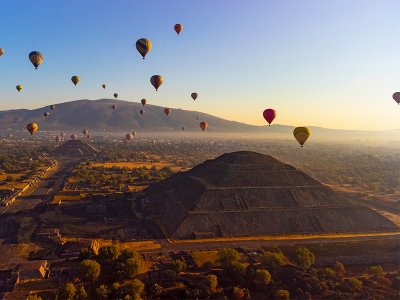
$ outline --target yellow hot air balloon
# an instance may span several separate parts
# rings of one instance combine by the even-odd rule
[[[80,77],[75,75],[76,76],[72,76],[71,79],[72,83],[73,82],[75,86],[80,82]]]
[[[178,35],[180,34],[183,28],[183,25],[181,24],[175,24],[174,27],[174,29]]]
[[[106,88],[106,84],[102,84],[102,88],[105,89]]]
[[[19,93],[22,89],[22,85],[17,85],[16,88]]]
[[[43,54],[41,52],[37,51],[32,51],[29,55],[29,59],[34,66],[36,70],[42,62],[43,62],[44,58]]]
[[[31,134],[32,136],[38,129],[38,125],[35,123],[29,123],[26,127],[27,129]]]
[[[163,84],[163,77],[160,75],[153,75],[150,80],[151,84],[155,87],[156,91],[157,91],[159,87]]]
[[[142,39],[137,40],[136,44],[136,48],[138,52],[142,55],[143,59],[145,59],[145,57],[151,49],[152,48],[152,44],[151,41],[145,38],[140,38]]]
[[[4,55],[4,49],[2,48],[0,48],[0,56]]]
[[[304,127],[296,127],[293,132],[293,134],[295,138],[299,143],[301,146],[302,147],[309,137],[311,133],[309,129],[310,128]]]

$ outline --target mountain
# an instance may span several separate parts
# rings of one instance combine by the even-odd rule
[[[281,162],[270,156],[250,151],[240,151],[222,155],[212,160],[208,160],[188,171],[179,173],[149,187],[144,192],[144,196],[141,202],[147,217],[154,221],[166,237],[176,239],[184,239],[202,237],[224,237],[257,236],[272,234],[304,234],[350,232],[369,232],[397,230],[397,226],[370,208],[353,204],[313,178],[289,165]]]

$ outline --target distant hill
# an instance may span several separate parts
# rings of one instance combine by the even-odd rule
[[[389,231],[398,230],[395,224],[368,207],[354,205],[344,198],[308,175],[287,164],[281,162],[270,156],[248,151],[240,151],[221,155],[215,159],[206,161],[186,172],[178,173],[162,181],[149,186],[144,192],[142,203],[143,208],[167,237],[177,239],[187,239],[199,237],[223,237],[256,236],[271,234],[300,234]]]
[[[183,125],[186,131],[200,131],[198,122],[205,121],[209,124],[207,131],[218,133],[264,134],[270,137],[282,136],[292,139],[293,126],[282,125],[264,126],[255,126],[234,121],[225,120],[205,113],[172,108],[172,113],[167,117],[163,111],[164,107],[149,104],[143,107],[140,103],[109,99],[102,99],[98,100],[79,100],[57,104],[53,112],[48,106],[31,110],[24,109],[0,111],[0,129],[24,129],[27,123],[36,121],[39,125],[39,131],[52,131],[67,130],[80,132],[84,128],[89,129],[91,133],[103,131],[125,132],[134,129],[141,132],[180,132]],[[365,139],[385,138],[391,140],[398,140],[400,130],[376,131],[341,130],[316,127],[311,126],[312,136],[320,138],[329,138],[333,139],[344,138],[352,139],[356,138]],[[47,111],[51,113],[45,120],[43,115]],[[116,104],[116,110],[111,109],[112,104]],[[142,108],[145,112],[143,116],[139,113]],[[309,124],[299,124],[299,126],[309,126]]]

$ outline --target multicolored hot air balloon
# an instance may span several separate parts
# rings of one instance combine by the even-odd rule
[[[146,99],[142,99],[141,102],[142,105],[145,106],[147,102],[147,100]]]
[[[136,48],[138,52],[142,55],[143,59],[145,59],[145,56],[148,54],[152,47],[152,45],[151,41],[145,38],[140,38],[142,39],[137,40],[136,44]]]
[[[0,48],[0,56],[4,55],[4,49],[2,48]]]
[[[70,136],[71,140],[76,140],[77,139],[77,135],[75,134],[73,134]]]
[[[86,136],[88,135],[89,131],[87,129],[83,129],[85,130],[82,130],[83,135]]]
[[[293,134],[295,138],[299,143],[301,146],[302,147],[309,137],[311,133],[309,129],[310,128],[304,127],[296,127],[293,132]]]
[[[49,115],[49,112],[44,112],[43,114],[46,119]]]
[[[116,105],[114,104],[111,106],[114,111],[116,109]]]
[[[141,109],[140,111],[140,115],[142,115],[143,117],[144,112],[145,111]]]
[[[153,75],[150,80],[151,84],[153,85],[156,90],[157,91],[159,87],[163,84],[163,77],[160,75]]]
[[[183,25],[178,23],[179,24],[175,24],[174,26],[174,29],[178,35],[180,34],[183,28]]]
[[[113,94],[113,95],[116,100],[118,98],[118,94],[116,93]]]
[[[51,110],[55,110],[55,105],[51,105],[49,106]]]
[[[22,89],[22,85],[17,85],[16,88],[19,93]]]
[[[103,84],[101,85],[103,89],[106,89],[106,84]]]
[[[398,104],[400,105],[400,92],[396,92],[393,94],[393,98],[397,103]]]
[[[165,107],[164,112],[168,117],[171,112],[173,110],[170,108],[166,108]]]
[[[199,125],[203,132],[204,130],[205,132],[205,130],[208,126],[207,122],[202,121]]]
[[[43,62],[44,58],[43,54],[41,52],[37,51],[32,51],[29,55],[29,59],[34,66],[36,70],[42,62]]]
[[[29,123],[26,127],[26,128],[31,134],[32,136],[38,129],[38,125],[35,123]]]
[[[276,116],[276,111],[273,109],[266,109],[265,111],[264,109],[263,115],[264,119],[269,123],[269,127],[270,125],[275,118]]]
[[[80,77],[75,75],[76,76],[72,76],[71,79],[72,83],[73,82],[75,86],[80,82]]]
[[[193,100],[196,100],[198,96],[198,93],[191,93],[191,96]]]

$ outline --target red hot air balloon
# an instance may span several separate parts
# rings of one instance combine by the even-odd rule
[[[168,116],[170,115],[168,114],[170,114],[172,110],[169,108],[165,108],[164,111],[165,115]]]
[[[276,116],[276,111],[273,109],[266,109],[265,111],[264,109],[263,116],[265,119],[269,124],[269,127],[270,125],[275,118]]]
[[[205,131],[205,130],[208,126],[207,122],[203,122],[205,121],[201,122],[200,123],[199,125],[202,130]]]

